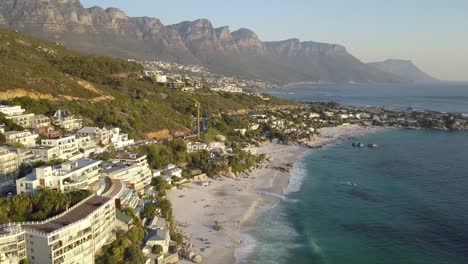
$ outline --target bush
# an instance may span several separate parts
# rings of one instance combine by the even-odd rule
[[[152,248],[152,253],[156,255],[158,255],[162,253],[163,253],[163,247],[160,245],[154,245]]]

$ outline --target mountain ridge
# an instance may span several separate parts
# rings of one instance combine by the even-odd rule
[[[123,11],[117,8],[84,7],[79,0],[3,0],[0,4],[0,25],[28,33],[41,38],[62,43],[69,48],[92,54],[106,55],[143,60],[160,60],[188,64],[197,64],[205,66],[216,73],[251,79],[259,79],[279,83],[302,82],[320,82],[341,83],[354,82],[361,83],[400,82],[404,81],[399,77],[367,65],[348,53],[342,45],[302,41],[296,39],[263,42],[254,31],[243,28],[231,32],[228,26],[215,28],[208,19],[199,19],[166,26],[158,18],[142,17],[130,17]]]
[[[368,63],[368,65],[387,72],[391,73],[400,77],[410,82],[417,83],[428,83],[439,82],[440,80],[431,76],[423,71],[410,60],[394,59],[389,59],[379,62],[372,62]]]

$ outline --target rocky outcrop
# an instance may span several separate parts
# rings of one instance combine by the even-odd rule
[[[128,17],[122,10],[115,8],[104,9],[99,7],[84,8],[78,0],[1,0],[0,5],[0,25],[16,29],[33,35],[62,43],[66,46],[83,52],[146,60],[162,60],[188,64],[199,64],[207,67],[217,73],[255,79],[260,79],[283,83],[294,82],[401,82],[401,78],[364,64],[349,54],[343,46],[312,42],[302,42],[296,39],[274,42],[262,42],[254,31],[247,29],[240,29],[233,32],[227,27],[214,28],[210,21],[203,19],[165,26],[157,18],[139,17]]]

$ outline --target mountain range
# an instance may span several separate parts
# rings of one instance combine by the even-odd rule
[[[341,45],[312,42],[302,42],[298,39],[269,42],[261,41],[255,33],[248,29],[241,29],[231,32],[228,26],[216,28],[206,19],[182,22],[178,24],[165,26],[157,18],[141,17],[129,17],[122,10],[115,8],[104,9],[99,7],[86,8],[77,0],[1,0],[0,5],[0,25],[65,45],[66,47],[90,54],[107,55],[142,60],[158,60],[189,64],[203,65],[215,73],[243,78],[264,80],[280,84],[299,82],[332,83],[388,83],[413,81],[404,76],[400,76],[398,71],[387,71],[385,67],[377,67],[365,64],[353,56]]]

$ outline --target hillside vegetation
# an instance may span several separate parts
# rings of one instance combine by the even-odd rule
[[[268,108],[292,104],[289,102],[275,98],[265,101],[258,97],[244,94],[238,95],[214,92],[204,89],[195,93],[187,93],[158,86],[148,81],[135,78],[125,78],[117,77],[121,72],[125,76],[133,76],[143,68],[140,64],[113,58],[84,55],[69,50],[59,45],[39,40],[21,33],[0,29],[0,99],[4,103],[21,105],[31,112],[38,114],[49,114],[59,108],[67,108],[84,117],[87,124],[102,126],[118,126],[135,137],[140,138],[167,129],[171,134],[189,133],[192,128],[192,116],[195,112],[194,99],[200,101],[204,116],[219,115],[223,113],[240,113],[260,107]]]

